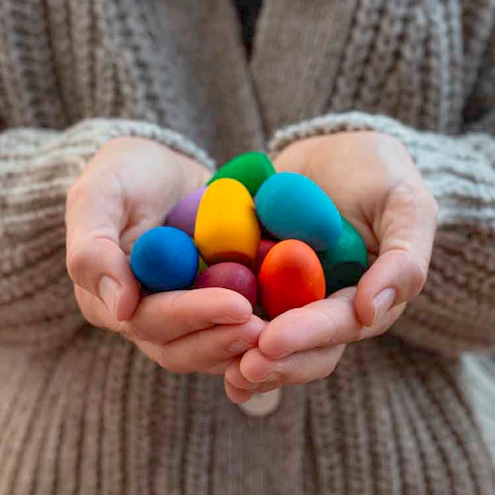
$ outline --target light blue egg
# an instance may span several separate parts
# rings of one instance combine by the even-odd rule
[[[256,209],[258,217],[266,229],[279,239],[297,239],[307,243],[316,251],[325,251],[335,244],[338,240],[342,230],[342,221],[339,211],[329,197],[317,184],[307,177],[293,172],[282,172],[272,176],[263,183],[258,192],[255,199]]]
[[[194,281],[198,268],[199,253],[192,239],[183,231],[174,227],[164,226],[150,229],[139,237],[134,244],[131,252],[130,259],[131,268],[134,274],[146,290],[153,292],[159,292],[184,289],[190,287]]]

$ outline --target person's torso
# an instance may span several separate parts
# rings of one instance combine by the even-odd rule
[[[493,1],[387,0],[310,0],[265,0],[257,18],[251,57],[247,62],[238,17],[232,0],[195,1],[131,0],[25,1],[5,0],[0,7],[0,122],[4,128],[17,125],[62,128],[85,118],[99,116],[122,116],[153,121],[185,133],[221,161],[247,149],[261,148],[278,127],[329,112],[340,112],[355,109],[373,113],[385,113],[415,127],[449,133],[459,132],[467,112],[474,119],[472,107],[467,105],[485,56],[495,11]]]

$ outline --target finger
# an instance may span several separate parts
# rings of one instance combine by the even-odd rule
[[[258,345],[261,353],[269,359],[279,359],[294,353],[312,349],[318,347],[324,347],[353,342],[379,335],[386,331],[400,316],[404,310],[405,303],[395,307],[386,313],[370,327],[364,327],[357,316],[354,307],[354,300],[355,288],[346,288],[334,294],[329,298],[312,303],[302,308],[291,310],[272,320],[263,331],[260,337]]]
[[[128,335],[163,345],[194,332],[218,325],[240,324],[248,321],[252,315],[252,307],[248,300],[238,293],[228,289],[218,288],[206,288],[186,291],[177,291],[166,293],[153,294],[144,298],[131,319],[120,324],[118,330]]]
[[[74,285],[74,291],[77,302],[86,320],[92,325],[96,327],[104,327],[109,328],[117,323],[117,320],[111,316],[106,306],[100,299],[78,285]]]
[[[320,348],[293,354],[285,358],[278,360],[271,360],[266,357],[256,348],[246,352],[242,358],[240,364],[240,370],[243,376],[250,382],[271,383],[274,388],[287,384],[302,384],[327,377],[333,372],[345,349],[345,345],[339,345],[334,347]]]
[[[228,360],[227,362],[223,362],[213,366],[204,371],[207,373],[213,375],[224,375],[226,369],[229,363]]]
[[[204,336],[198,339],[200,332],[191,336],[196,342],[188,342],[195,350],[207,348],[206,355],[212,355],[220,349],[225,350],[225,355],[217,359],[210,359],[210,364],[205,364],[204,372],[213,375],[223,375],[230,362],[239,352],[243,352],[257,345],[259,335],[266,323],[258,318],[254,318],[249,324],[236,326],[233,331],[231,326],[219,327],[214,327],[202,332],[218,332],[218,338],[216,342],[212,339],[208,339]],[[76,297],[81,308],[85,308],[84,315],[91,324],[98,327],[109,327],[116,322],[111,320],[108,311],[102,302],[90,293],[77,286],[75,288]],[[153,343],[153,349],[137,338],[130,339],[150,357],[159,355],[159,351]],[[170,347],[169,351],[177,353],[183,352],[179,347],[175,348]],[[187,337],[174,342],[181,343],[180,347],[185,347],[185,341]],[[204,339],[208,341],[206,346],[200,341]]]
[[[119,246],[119,237],[122,225],[125,221],[123,199],[117,180],[112,180],[108,172],[99,174],[97,178],[90,176],[80,179],[69,192],[66,205],[67,249],[66,261],[69,275],[75,284],[83,288],[101,300],[116,320],[127,320],[136,309],[139,299],[139,286],[132,272],[126,255]]]
[[[142,299],[133,316],[127,321],[118,322],[110,313],[104,304],[88,291],[75,289],[78,301],[86,319],[97,326],[102,326],[116,331],[132,339],[139,339],[163,345],[192,333],[219,325],[239,324],[247,322],[252,314],[252,308],[249,302],[241,295],[231,290],[219,288],[207,288],[187,291],[177,291],[165,293],[152,294]]]
[[[254,315],[248,322],[238,325],[223,325],[196,332],[185,337],[173,341],[166,345],[161,345],[138,339],[132,339],[136,344],[146,355],[166,369],[172,371],[181,373],[200,372],[205,372],[217,367],[223,363],[228,361],[255,347],[260,333],[266,322]]]
[[[254,393],[247,390],[237,388],[226,380],[224,380],[224,386],[227,397],[235,404],[240,404],[247,401],[253,397]]]
[[[232,359],[225,371],[224,380],[224,387],[227,397],[235,404],[239,404],[247,401],[253,397],[255,389],[259,387],[259,384],[253,384],[245,379],[242,375],[239,367],[241,358]]]
[[[251,382],[245,378],[242,374],[240,370],[241,357],[230,362],[225,371],[225,380],[230,384],[237,389],[254,392],[258,389],[260,385],[259,383]]]
[[[225,371],[225,382],[232,386],[235,389],[239,391],[250,392],[251,394],[268,392],[275,388],[279,388],[279,384],[271,381],[260,382],[250,382],[243,376],[240,370],[240,363],[241,359],[239,358],[230,362]]]
[[[355,301],[356,310],[359,318],[365,326],[370,326],[384,315],[392,306],[411,300],[419,294],[426,281],[432,250],[436,228],[437,207],[434,199],[420,182],[416,183],[411,181],[406,184],[400,184],[389,194],[379,221],[374,229],[380,240],[379,257],[363,276],[359,283]]]

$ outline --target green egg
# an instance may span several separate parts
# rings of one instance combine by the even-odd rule
[[[200,255],[198,265],[198,270],[197,272],[198,274],[204,271],[208,268],[208,266],[202,258]]]
[[[319,258],[324,270],[328,295],[343,288],[356,285],[368,267],[368,255],[366,246],[363,239],[357,230],[342,216],[342,232],[336,244],[326,251],[318,253]]]
[[[269,158],[266,154],[258,152],[249,152],[237,156],[221,167],[214,175],[207,184],[208,185],[221,178],[232,178],[242,183],[248,190],[253,198],[264,181],[276,173],[276,172]]]

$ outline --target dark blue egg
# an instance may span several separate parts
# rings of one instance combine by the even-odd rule
[[[174,227],[164,226],[150,229],[139,237],[134,244],[131,252],[130,261],[132,271],[145,289],[151,292],[159,292],[184,289],[190,287],[194,281],[198,268],[199,255],[193,240],[184,232]]]
[[[333,202],[323,190],[314,182],[306,176],[291,172],[283,172],[274,175],[267,179],[259,189],[255,199],[256,209],[259,220],[268,231],[279,239],[298,239],[308,244],[316,251],[325,251],[335,244],[338,240],[342,230],[342,222],[340,214]]]

